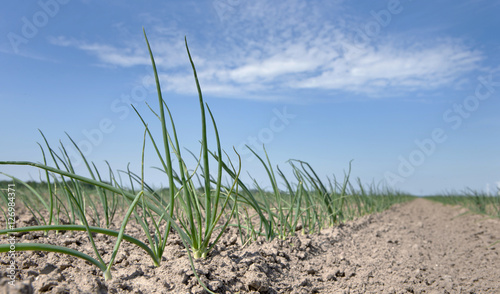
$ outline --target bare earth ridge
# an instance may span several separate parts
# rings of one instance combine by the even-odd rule
[[[366,216],[315,235],[301,235],[284,240],[275,240],[269,243],[258,241],[242,249],[235,231],[228,231],[208,259],[196,262],[197,272],[211,290],[220,293],[500,293],[500,243],[489,246],[500,239],[500,220],[478,215],[466,214],[464,208],[447,206],[424,199],[417,199],[408,203],[397,205],[382,213]],[[50,253],[23,252],[17,257],[20,267],[19,276],[23,281],[16,281],[16,287],[10,287],[6,278],[7,256],[3,254],[0,271],[0,293],[204,293],[195,278],[189,265],[186,252],[174,234],[169,241],[160,267],[154,268],[150,259],[135,246],[123,243],[113,270],[113,280],[105,283],[98,269],[76,258]],[[37,232],[18,236],[18,242],[42,242],[60,245],[84,251],[92,255],[85,233],[66,232],[57,236],[51,234],[48,238]],[[101,245],[105,260],[108,260],[115,240],[99,234],[96,238]],[[139,228],[131,227],[127,233],[141,237]],[[21,219],[20,226],[27,226],[32,220]],[[7,242],[4,235],[1,242]]]

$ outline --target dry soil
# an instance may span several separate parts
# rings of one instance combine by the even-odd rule
[[[500,220],[469,214],[463,208],[447,206],[424,199],[417,199],[408,203],[397,205],[382,213],[370,215],[314,235],[301,235],[284,240],[275,240],[269,243],[260,240],[242,248],[235,232],[229,231],[207,259],[196,262],[197,272],[208,287],[217,293],[500,293],[500,243],[489,246],[500,239]],[[79,259],[53,253],[31,252],[20,252],[16,258],[19,269],[15,287],[9,287],[6,268],[9,261],[6,254],[1,254],[0,293],[204,293],[195,278],[188,262],[186,251],[175,235],[170,238],[161,266],[154,268],[148,256],[132,245],[123,243],[112,272],[113,280],[105,282],[100,271],[95,267]],[[52,234],[45,238],[41,232],[17,235],[17,242],[41,242],[61,245],[93,254],[84,233],[65,232],[58,235]],[[105,259],[109,259],[115,241],[105,236],[96,236]],[[31,225],[34,219],[21,218],[20,226]],[[139,237],[140,229],[132,227],[128,233]],[[7,242],[4,235],[1,242]]]

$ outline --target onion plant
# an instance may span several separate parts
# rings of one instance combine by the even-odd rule
[[[266,171],[271,184],[272,190],[271,194],[275,197],[265,197],[266,193],[260,186],[256,180],[254,180],[254,185],[262,196],[263,205],[266,212],[274,234],[278,236],[279,238],[284,239],[288,236],[293,235],[297,229],[301,213],[303,188],[303,184],[300,180],[295,190],[287,179],[282,171],[277,167],[278,172],[281,178],[286,183],[287,192],[282,192],[279,188],[275,173],[265,147],[263,147],[266,158],[265,162],[253,149],[248,146],[246,146],[257,158],[261,163]]]
[[[111,268],[123,239],[127,240],[137,245],[145,250],[152,258],[155,265],[159,265],[159,259],[144,243],[130,236],[125,236],[125,229],[131,215],[134,212],[139,201],[144,195],[143,189],[134,196],[126,192],[118,185],[112,186],[105,183],[71,173],[73,169],[71,165],[71,161],[67,160],[66,167],[69,171],[64,170],[40,164],[28,162],[0,162],[0,164],[6,164],[29,165],[38,167],[46,171],[62,176],[62,182],[65,186],[67,195],[71,200],[71,205],[76,211],[76,215],[83,225],[49,225],[1,230],[0,234],[8,234],[18,232],[25,232],[42,230],[46,231],[53,230],[86,231],[91,244],[97,259],[86,254],[72,249],[48,244],[30,243],[16,244],[16,251],[34,250],[41,251],[49,251],[72,255],[88,261],[102,269],[105,280],[111,279]],[[123,220],[119,231],[114,231],[97,227],[91,227],[88,222],[86,211],[86,202],[79,185],[77,181],[80,181],[130,197],[132,200]],[[100,233],[117,237],[110,261],[106,263],[99,252],[93,238],[93,233]],[[70,190],[64,177],[71,179],[76,192]],[[10,249],[10,244],[4,244],[0,246],[0,252],[8,252]],[[54,158],[58,156],[48,147]],[[145,141],[143,147],[143,157],[142,161],[144,161],[144,155]],[[43,198],[39,199],[43,202]]]
[[[136,111],[145,128],[144,143],[149,136],[163,170],[167,176],[169,198],[166,204],[152,189],[146,189],[143,173],[139,177],[130,171],[126,172],[131,183],[140,180],[141,186],[140,192],[131,191],[118,183],[110,169],[110,183],[104,181],[94,163],[90,164],[73,140],[68,136],[84,162],[90,177],[77,175],[64,145],[60,146],[60,155],[51,147],[42,133],[48,153],[55,166],[48,166],[46,155],[42,147],[44,164],[24,161],[1,161],[0,165],[25,165],[39,168],[47,172],[47,180],[51,190],[50,179],[61,186],[60,191],[68,201],[63,205],[69,207],[68,215],[72,225],[52,225],[50,220],[39,226],[0,231],[0,233],[43,230],[86,230],[97,259],[65,248],[46,244],[23,244],[17,250],[43,250],[69,254],[82,258],[96,265],[103,271],[105,279],[111,278],[110,268],[123,238],[144,249],[152,257],[154,265],[159,265],[171,227],[178,231],[183,241],[192,252],[194,258],[205,257],[218,241],[229,224],[237,206],[239,175],[241,168],[241,159],[238,169],[233,168],[229,171],[234,179],[229,187],[222,184],[223,171],[233,164],[223,163],[221,145],[216,123],[210,108],[204,103],[195,67],[186,41],[186,49],[192,68],[197,89],[201,113],[201,155],[198,164],[203,182],[203,192],[199,193],[193,179],[198,168],[191,172],[187,167],[182,156],[173,118],[163,98],[155,62],[149,42],[144,32],[154,72],[158,94],[159,112],[157,116],[161,123],[162,137],[162,144],[157,144],[142,116]],[[116,209],[116,204],[109,205],[107,195],[120,195],[130,204],[119,231],[101,228],[100,223],[109,228]],[[100,233],[118,237],[110,262],[106,264],[100,255],[94,242],[92,233]],[[151,247],[138,240],[124,234],[126,225],[131,216],[142,226]],[[94,186],[104,210],[104,222],[102,222],[95,200],[79,184],[84,183]],[[207,111],[213,128],[217,146],[215,153],[208,150]],[[49,189],[50,204],[46,203],[42,197],[37,197],[52,217],[54,198],[58,201],[61,197]],[[211,156],[217,160],[217,177],[211,177],[209,164]],[[180,206],[182,213],[174,214],[176,202]],[[178,165],[178,172],[174,171],[173,162],[176,158]],[[167,113],[170,120],[171,132],[167,128]],[[89,219],[98,226],[90,226]],[[91,213],[87,212],[86,207],[91,207]],[[3,245],[0,251],[9,249]],[[228,213],[226,207],[233,207]],[[76,225],[77,218],[82,225]],[[143,145],[143,164],[145,145]],[[162,226],[164,220],[166,225]],[[135,208],[140,207],[140,211]]]
[[[226,218],[213,241],[212,237],[224,213],[229,201],[235,202],[237,198],[237,186],[239,174],[241,167],[241,160],[238,171],[233,170],[235,177],[230,187],[224,187],[222,183],[223,166],[222,161],[222,151],[216,123],[210,108],[204,102],[195,66],[185,38],[185,45],[192,68],[198,94],[201,116],[201,155],[198,165],[201,169],[203,181],[203,192],[200,196],[193,180],[196,170],[190,173],[182,156],[175,126],[170,110],[163,100],[154,57],[147,37],[144,31],[154,73],[157,89],[160,113],[158,117],[162,125],[162,136],[164,155],[161,154],[160,149],[151,133],[148,134],[155,149],[159,160],[162,164],[161,170],[167,175],[169,184],[170,202],[166,232],[160,249],[164,247],[166,239],[174,217],[174,203],[179,204],[183,213],[176,215],[179,227],[183,231],[181,235],[189,245],[195,259],[205,257],[217,242],[228,225],[234,212],[234,208]],[[214,131],[217,148],[217,177],[213,179],[210,174],[210,163],[206,111],[208,111]],[[173,171],[172,152],[177,160],[178,166],[178,175]],[[166,113],[168,113],[172,130],[167,131]],[[138,113],[142,123],[146,124],[142,116]],[[211,186],[213,180],[216,187]],[[144,227],[146,223],[142,222]]]
[[[340,222],[344,219],[344,206],[347,196],[347,190],[349,183],[349,179],[351,171],[351,163],[350,161],[348,171],[344,176],[343,184],[337,183],[335,176],[333,181],[328,178],[329,185],[324,184],[323,182],[309,163],[299,160],[291,160],[289,161],[299,163],[301,167],[299,170],[296,166],[295,169],[297,173],[303,175],[300,177],[307,181],[310,186],[319,198],[322,207],[325,211],[328,219],[328,226],[331,226]]]
[[[297,160],[288,161],[295,179],[289,180],[278,166],[275,170],[264,147],[265,158],[247,146],[263,165],[271,185],[271,192],[265,190],[254,180],[254,189],[249,189],[240,179],[241,159],[238,153],[238,164],[236,168],[227,155],[223,153],[217,125],[211,109],[204,101],[194,62],[185,37],[185,45],[197,89],[200,114],[201,134],[199,156],[195,156],[196,167],[188,168],[181,149],[173,116],[163,97],[155,61],[145,30],[143,30],[153,70],[158,98],[158,111],[148,106],[161,125],[161,134],[158,138],[152,134],[144,116],[132,106],[144,128],[140,174],[136,174],[128,168],[118,172],[118,180],[107,161],[109,181],[106,181],[94,163],[87,160],[83,153],[68,134],[69,139],[78,152],[89,176],[78,175],[65,147],[62,143],[57,151],[52,148],[44,134],[40,131],[45,144],[40,146],[43,157],[43,163],[24,161],[0,161],[0,165],[19,165],[36,167],[44,172],[47,189],[46,194],[36,190],[27,183],[9,176],[28,190],[33,199],[20,197],[38,222],[37,226],[0,230],[0,234],[40,231],[85,231],[93,249],[95,257],[69,248],[47,244],[32,243],[16,244],[16,251],[34,250],[49,251],[72,255],[90,262],[101,269],[106,280],[111,279],[111,268],[123,240],[131,242],[147,253],[156,267],[160,264],[172,228],[178,233],[186,249],[196,277],[207,291],[211,292],[200,280],[194,268],[193,259],[206,258],[222,236],[228,226],[238,227],[242,244],[250,242],[259,236],[263,236],[269,241],[276,237],[284,239],[300,230],[304,233],[311,233],[345,220],[353,216],[378,210],[402,199],[390,190],[375,201],[372,195],[381,193],[371,188],[366,191],[358,180],[359,191],[349,184],[351,165],[342,182],[337,182],[335,178],[324,183],[308,162]],[[145,147],[148,139],[154,149],[159,168],[164,174],[169,189],[157,191],[147,184],[144,177]],[[106,234],[117,239],[110,260],[105,262],[97,249],[93,234]],[[125,233],[128,222],[132,217],[142,228],[149,245]],[[118,229],[112,229],[120,202],[125,203],[127,210]],[[10,251],[9,244],[2,244],[0,252]],[[215,149],[209,150],[209,138],[215,142]],[[128,187],[122,183],[122,174],[128,181]],[[7,202],[6,194],[1,192],[0,198]],[[228,184],[223,184],[223,178],[229,179]],[[211,168],[216,171],[215,175],[210,174]],[[65,218],[70,224],[61,224]],[[6,211],[1,208],[2,213],[7,216]],[[162,195],[165,190],[168,196]]]
[[[38,224],[49,225],[51,224],[51,220],[52,214],[50,214],[50,218],[48,223],[45,216],[40,212],[39,207],[40,206],[37,202],[36,204],[31,201],[31,197],[25,197],[27,196],[21,198],[26,207],[31,213],[37,222]],[[33,195],[36,200],[38,200],[41,204],[47,211],[51,211],[49,204],[45,200],[45,198],[41,195],[42,193],[38,191],[27,183],[13,176],[0,172],[3,175],[11,178],[14,182],[22,185]]]
[[[429,199],[450,205],[459,205],[467,208],[470,212],[487,215],[492,217],[496,217],[500,218],[500,186],[493,194],[489,194],[484,192],[480,192],[469,189],[465,191],[461,192],[451,192],[441,195],[429,197]]]

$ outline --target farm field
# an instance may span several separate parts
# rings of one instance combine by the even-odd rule
[[[90,162],[72,138],[68,136],[86,168],[86,173],[77,173],[66,145],[53,146],[40,130],[44,142],[39,144],[43,161],[0,161],[0,166],[29,166],[40,171],[40,181],[27,183],[10,174],[0,173],[12,180],[0,182],[0,234],[5,242],[0,243],[1,261],[0,288],[7,293],[500,293],[500,258],[498,251],[500,236],[500,197],[477,193],[419,198],[382,185],[364,185],[360,179],[351,179],[351,163],[340,178],[322,178],[309,163],[298,159],[289,159],[285,168],[275,165],[264,147],[261,153],[246,145],[257,160],[268,182],[263,185],[249,175],[253,183],[242,183],[242,159],[235,147],[236,161],[222,150],[216,119],[203,97],[194,63],[185,37],[185,44],[197,89],[201,122],[200,149],[193,152],[182,148],[172,114],[163,96],[152,50],[144,30],[158,95],[157,108],[147,105],[162,128],[155,134],[143,115],[132,105],[143,129],[141,170],[114,170],[107,162],[108,170],[98,169],[94,162]],[[149,185],[144,171],[146,153],[154,155],[166,182],[160,188]],[[188,166],[186,157],[194,158],[195,166]]]
[[[458,206],[448,206],[422,198],[418,198],[409,202],[395,205],[386,211],[361,217],[338,226],[325,229],[316,234],[298,234],[285,240],[275,239],[269,243],[261,238],[249,245],[242,248],[235,230],[229,230],[208,257],[194,262],[200,277],[215,293],[500,293],[499,244],[489,246],[500,239],[500,220],[470,213],[465,208]],[[160,266],[152,266],[150,258],[130,243],[123,243],[113,268],[113,279],[105,282],[97,268],[80,259],[55,253],[23,252],[18,256],[23,282],[18,284],[16,290],[8,288],[6,276],[2,276],[2,293],[61,293],[203,293],[203,289],[198,283],[192,272],[185,250],[177,235],[171,235]],[[19,236],[20,242],[44,242],[92,252],[87,236],[83,233],[66,231],[44,237],[40,231]],[[102,244],[113,244],[112,238],[98,235],[95,239]],[[33,219],[25,217],[20,220],[20,226],[32,225]],[[139,234],[141,227],[133,226],[129,229],[131,235]]]

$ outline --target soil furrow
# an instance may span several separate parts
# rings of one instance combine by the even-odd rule
[[[197,272],[208,287],[218,293],[500,293],[500,244],[489,246],[500,239],[500,220],[478,215],[467,214],[464,208],[447,206],[421,198],[404,204],[396,205],[382,213],[366,216],[314,235],[303,235],[270,242],[257,241],[248,246],[242,248],[237,239],[237,232],[230,228],[207,259],[196,261]],[[190,268],[185,250],[174,234],[168,244],[161,266],[154,268],[147,256],[129,243],[123,244],[113,269],[113,280],[104,283],[100,272],[90,265],[76,258],[49,253],[24,252],[19,255],[20,268],[19,275],[24,281],[16,281],[17,288],[7,286],[6,263],[2,262],[0,288],[4,293],[68,293],[203,293]],[[31,242],[35,241],[68,246],[75,246],[92,254],[84,233],[67,232],[58,236],[43,237],[42,233],[25,234],[18,237],[20,242]],[[97,241],[111,248],[114,240],[104,236],[96,236]],[[130,227],[129,234],[140,233],[140,228]]]

